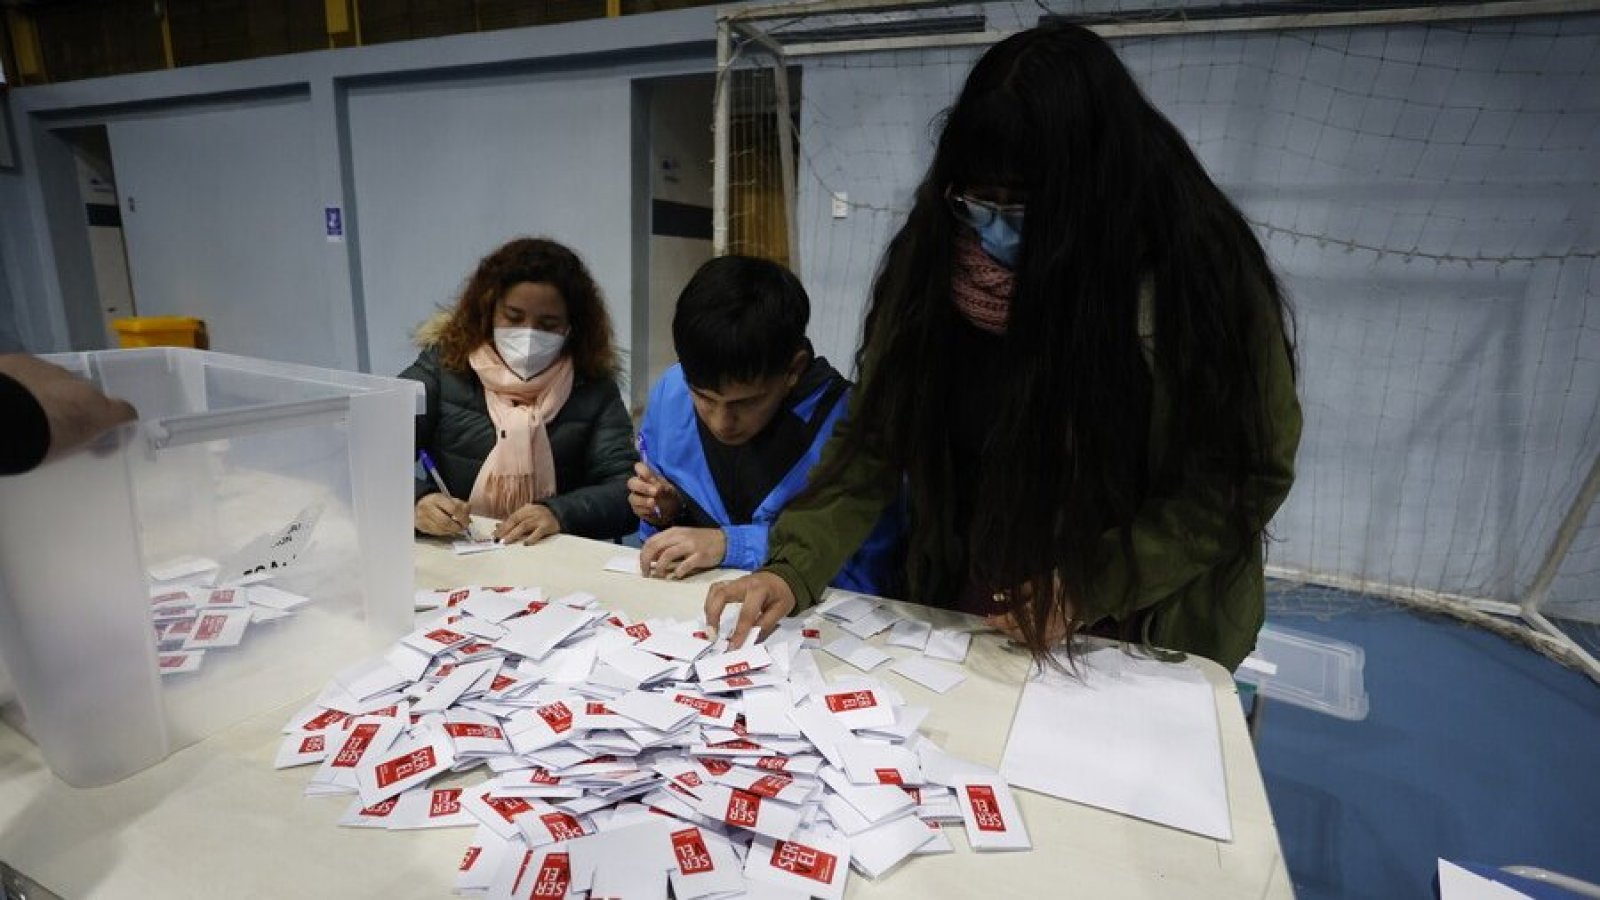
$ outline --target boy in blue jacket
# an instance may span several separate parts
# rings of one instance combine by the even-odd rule
[[[701,266],[680,295],[673,320],[673,337],[679,363],[666,371],[653,388],[639,433],[642,460],[628,483],[630,506],[641,521],[641,570],[647,576],[676,579],[719,566],[754,570],[766,561],[768,529],[784,507],[801,490],[836,424],[845,415],[851,383],[815,353],[806,337],[810,302],[799,280],[782,265],[756,258],[724,255]],[[834,586],[879,596],[891,591],[899,573],[900,512],[892,507],[860,550],[832,580]]]

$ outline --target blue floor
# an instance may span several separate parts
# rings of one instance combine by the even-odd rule
[[[1503,865],[1536,865],[1600,883],[1600,685],[1516,643],[1450,618],[1415,613],[1391,603],[1318,588],[1277,586],[1269,590],[1268,622],[1356,644],[1364,649],[1370,715],[1354,723],[1269,700],[1256,744],[1289,871],[1300,898],[1427,898],[1438,857]]]

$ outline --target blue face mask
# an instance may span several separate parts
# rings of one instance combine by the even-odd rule
[[[962,195],[947,189],[946,198],[954,215],[978,235],[982,248],[989,256],[1009,269],[1015,269],[1020,257],[1023,223],[1025,208],[1019,204],[1002,205]]]
[[[1022,241],[1022,217],[1020,213],[1014,215],[1009,214],[997,215],[983,227],[975,227],[983,250],[990,256],[1008,269],[1015,270],[1019,259]]]

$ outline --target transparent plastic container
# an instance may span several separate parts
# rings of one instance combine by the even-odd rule
[[[1269,624],[1260,631],[1255,650],[1235,673],[1236,680],[1254,686],[1261,695],[1347,720],[1361,720],[1367,717],[1369,700],[1364,688],[1364,651],[1357,645]]]
[[[411,459],[414,419],[424,399],[417,383],[184,349],[151,348],[46,357],[134,404],[141,419],[82,450],[23,475],[0,478],[0,651],[28,732],[53,770],[68,783],[85,787],[119,780],[243,719],[284,706],[320,688],[336,669],[382,648],[411,627],[413,594]],[[206,558],[224,564],[218,580],[246,567],[267,536],[280,532],[310,509],[316,518],[291,565],[271,572],[270,586],[312,598],[284,620],[251,624],[238,647],[207,650],[199,672],[161,677],[151,616],[151,571],[181,558]]]

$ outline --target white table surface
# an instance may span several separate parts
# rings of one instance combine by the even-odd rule
[[[66,898],[447,897],[470,829],[394,832],[336,826],[350,800],[301,796],[312,768],[273,770],[281,726],[302,702],[260,715],[174,754],[160,764],[111,786],[81,791],[52,776],[29,740],[0,724],[0,859]],[[957,851],[953,854],[913,859],[876,884],[852,873],[849,896],[869,898],[991,897],[1224,898],[1293,897],[1273,820],[1231,677],[1210,661],[1193,661],[1215,687],[1234,832],[1233,842],[1221,842],[1038,794],[1016,792],[1035,849],[1031,853],[971,853],[958,826],[945,829]],[[538,585],[553,593],[586,590],[633,617],[699,618],[706,585],[728,574],[708,573],[678,584],[601,571],[618,546],[559,536],[538,545],[457,558],[442,544],[417,543],[417,587],[493,584]],[[967,681],[941,696],[879,668],[875,676],[890,681],[911,702],[932,708],[921,730],[951,753],[993,767],[999,764],[1029,660],[994,633],[976,635],[966,663]],[[971,625],[967,616],[901,603],[897,611],[945,625]],[[818,652],[825,675],[845,665]],[[460,776],[471,784],[483,778],[481,771]],[[911,651],[885,647],[895,657]]]

